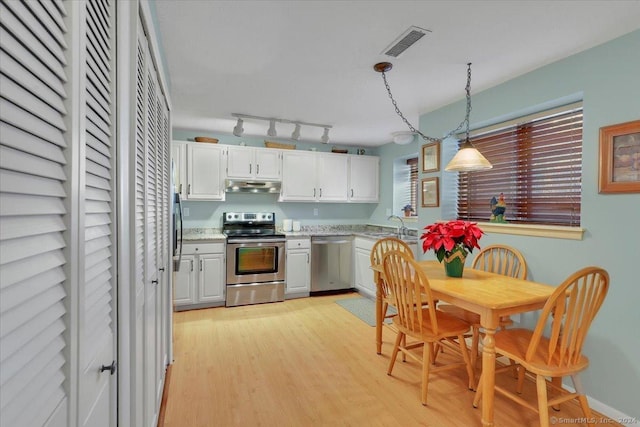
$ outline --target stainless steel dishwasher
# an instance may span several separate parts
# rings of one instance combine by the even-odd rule
[[[311,294],[344,290],[352,289],[352,236],[337,236],[312,236],[311,241]]]

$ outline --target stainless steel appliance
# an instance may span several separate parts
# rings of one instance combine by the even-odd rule
[[[315,236],[311,238],[311,294],[318,294],[343,290],[348,290],[352,288],[352,236]]]
[[[174,189],[174,196],[172,225],[173,243],[173,272],[179,271],[181,262],[182,252],[183,228],[183,218],[182,205],[179,193]],[[172,162],[172,170],[174,166]]]
[[[222,229],[227,238],[226,307],[280,301],[284,301],[285,271],[285,235],[276,232],[275,225],[275,214],[264,212],[228,212],[223,214],[223,220]]]

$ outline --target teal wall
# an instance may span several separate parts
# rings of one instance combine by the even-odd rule
[[[598,194],[598,152],[600,127],[640,119],[640,31],[636,31],[615,40],[551,64],[487,90],[472,94],[473,111],[471,117],[472,127],[477,127],[527,113],[551,105],[560,105],[568,100],[583,99],[584,116],[583,149],[582,226],[586,231],[581,241],[487,233],[480,242],[481,246],[496,243],[512,245],[523,252],[529,267],[531,280],[558,285],[574,271],[589,265],[601,266],[609,272],[611,280],[609,293],[590,331],[584,350],[592,363],[582,377],[588,394],[601,402],[640,420],[638,394],[640,387],[640,332],[640,285],[638,265],[640,258],[638,247],[640,243],[640,194]],[[420,131],[433,136],[444,135],[464,117],[464,102],[460,101],[420,117]],[[416,152],[421,142],[405,146],[388,145],[380,148],[381,164],[381,201],[370,220],[374,222],[384,217],[384,207],[390,205],[390,169],[393,159],[411,150]],[[419,209],[419,226],[423,227],[437,220],[451,218],[442,208]],[[445,172],[422,176],[438,176],[445,181],[456,175]],[[531,325],[535,317],[526,315],[523,322]],[[434,257],[430,252],[421,256],[425,258]],[[444,157],[440,169],[448,162]],[[445,200],[450,194],[440,194]]]

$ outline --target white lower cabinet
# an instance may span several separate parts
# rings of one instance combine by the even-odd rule
[[[310,246],[311,248],[310,238],[303,238],[301,239],[288,239],[286,242],[286,264],[285,271],[286,278],[285,299],[309,296],[310,288]]]
[[[179,270],[174,275],[174,304],[177,310],[199,307],[224,305],[225,299],[225,243],[185,243],[183,247],[183,255]]]
[[[354,242],[354,246],[355,254],[354,258],[355,262],[355,288],[361,293],[374,298],[376,294],[376,287],[374,281],[374,274],[371,268],[370,256],[371,250],[376,240],[371,239],[355,237]]]

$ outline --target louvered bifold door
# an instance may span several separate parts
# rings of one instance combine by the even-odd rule
[[[102,366],[109,367],[115,360],[115,316],[114,295],[116,274],[114,270],[115,250],[115,222],[114,218],[115,204],[115,141],[114,117],[115,69],[114,65],[115,49],[115,18],[114,0],[94,0],[84,2],[86,31],[84,65],[84,105],[80,108],[84,113],[84,131],[82,136],[84,164],[82,169],[84,194],[80,202],[80,246],[81,284],[79,293],[80,309],[80,350],[79,426],[110,426],[110,408],[115,407],[115,402],[111,402],[110,386],[117,385],[110,378],[114,372],[103,370],[101,375],[96,374]]]
[[[69,368],[65,357],[66,279],[66,265],[65,218],[69,213],[65,202],[68,177],[65,157],[66,101],[68,32],[65,24],[66,4],[60,1],[24,2],[3,0],[0,4],[0,244],[0,426],[69,426],[68,413],[69,399],[65,390],[66,373]]]

